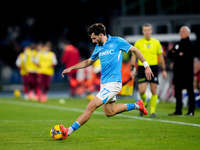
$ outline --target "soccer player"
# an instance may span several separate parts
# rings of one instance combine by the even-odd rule
[[[29,89],[28,94],[29,99],[32,100],[36,100],[35,97],[36,94],[37,96],[38,82],[38,66],[36,65],[34,61],[37,54],[37,50],[35,48],[35,43],[32,43],[30,47],[30,48],[27,49],[24,54],[25,58],[26,70],[27,68],[28,73],[27,77]]]
[[[25,59],[24,52],[25,54],[25,51],[29,48],[27,47],[26,47],[22,50],[24,51],[20,53],[17,58],[15,64],[16,62],[16,65],[20,71],[20,73],[22,80],[23,87],[24,97],[25,100],[28,100],[28,84],[27,77],[28,73],[26,68]]]
[[[147,107],[146,97],[145,90],[146,92],[148,81],[150,84],[150,85],[152,96],[150,100],[150,117],[154,118],[155,116],[156,118],[156,114],[155,114],[158,96],[157,93],[158,77],[158,60],[161,66],[163,78],[165,78],[167,77],[167,73],[165,69],[165,62],[162,54],[163,52],[162,47],[160,43],[157,39],[151,37],[152,31],[153,33],[152,26],[152,25],[148,23],[146,23],[145,25],[144,23],[142,30],[144,37],[141,39],[135,42],[134,47],[138,48],[144,56],[151,68],[154,75],[154,77],[150,80],[148,80],[145,76],[143,64],[140,59],[139,61],[138,59],[138,87],[141,99],[143,100],[145,107]],[[134,66],[136,61],[136,56],[133,54],[131,59],[134,65],[132,66],[132,70],[134,70]],[[133,71],[131,72],[132,76],[135,76],[135,72]],[[140,117],[141,116],[144,114],[140,113]]]
[[[36,89],[35,100],[38,101],[39,101],[41,96],[41,88],[40,84],[41,86],[40,72],[41,68],[39,71],[39,65],[36,61],[36,58],[40,52],[44,49],[44,44],[41,42],[40,42],[36,44],[36,52],[37,50],[36,56],[35,56],[33,61],[37,66],[38,67],[37,70],[37,84],[36,88],[38,89]]]
[[[54,68],[57,64],[57,59],[55,54],[52,50],[51,52],[52,44],[50,42],[46,42],[45,46],[44,47],[41,51],[39,51],[35,59],[35,62],[38,66],[39,67],[38,70],[39,75],[38,76],[39,82],[39,86],[41,89],[41,94],[39,98],[40,101],[42,102],[46,102],[48,98],[47,99],[47,95],[46,95],[49,89],[52,77],[54,74]]]
[[[63,70],[62,75],[64,78],[64,74],[71,72],[72,70],[84,68],[89,66],[93,64],[96,60],[100,59],[101,65],[101,85],[99,93],[90,101],[84,113],[78,117],[78,119],[73,123],[71,127],[66,128],[61,124],[60,126],[63,137],[63,139],[67,138],[71,133],[78,129],[89,120],[94,111],[99,107],[102,106],[105,114],[108,117],[110,117],[123,112],[133,110],[137,110],[141,111],[145,115],[147,115],[147,112],[141,99],[136,103],[130,104],[132,103],[126,104],[115,104],[116,100],[116,96],[120,91],[122,87],[121,67],[122,61],[122,51],[135,53],[144,65],[146,78],[149,80],[152,78],[153,74],[147,62],[144,57],[139,50],[120,37],[114,37],[106,34],[106,29],[104,25],[100,23],[95,23],[88,28],[88,34],[92,40],[92,42],[96,44],[96,46],[92,55],[89,59],[84,60],[77,64]]]

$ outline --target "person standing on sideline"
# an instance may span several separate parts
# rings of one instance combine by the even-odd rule
[[[147,103],[146,101],[147,97],[145,93],[146,92],[148,81],[150,84],[150,85],[152,96],[150,100],[150,117],[154,118],[155,117],[156,117],[155,111],[156,113],[157,98],[158,100],[157,89],[157,85],[159,84],[158,77],[158,70],[159,72],[158,62],[160,63],[162,72],[163,78],[167,78],[167,74],[165,66],[165,62],[162,54],[163,52],[162,47],[159,41],[151,36],[153,31],[153,28],[151,24],[147,23],[143,25],[142,30],[144,37],[141,39],[135,42],[134,46],[140,50],[149,64],[151,68],[154,75],[154,77],[150,80],[148,80],[145,76],[143,64],[139,59],[138,62],[138,87],[141,99],[143,100],[145,107],[147,107]],[[132,77],[136,76],[135,75],[134,68],[136,60],[136,56],[133,54],[131,59],[133,63],[133,64],[131,68],[132,71],[131,72]],[[140,113],[140,117],[141,116],[144,114]]]
[[[45,46],[44,47],[41,51],[39,51],[35,59],[35,63],[37,64],[39,68],[38,67],[39,77],[39,85],[41,90],[41,94],[39,98],[40,101],[42,102],[46,102],[47,100],[47,93],[49,89],[52,78],[52,77],[54,74],[54,68],[57,64],[57,59],[55,53],[51,51],[52,47],[52,44],[50,42],[46,42]]]
[[[37,71],[37,77],[38,75],[37,82],[37,87],[36,91],[37,91],[35,96],[35,100],[38,101],[40,100],[41,94],[41,81],[40,77],[41,77],[39,70],[42,70],[38,68]],[[37,52],[36,56],[38,56],[39,53],[43,50],[44,44],[42,42],[38,42],[36,45],[36,48]],[[36,58],[34,58],[34,62],[38,67],[38,65],[35,61]]]
[[[192,116],[194,115],[195,105],[195,99],[193,83],[194,79],[194,58],[196,54],[197,56],[197,47],[196,47],[194,42],[193,42],[189,39],[190,31],[189,27],[185,26],[182,26],[179,32],[181,40],[176,43],[175,44],[172,49],[168,52],[168,58],[172,60],[174,62],[173,71],[173,80],[174,88],[175,92],[176,104],[175,112],[168,115],[172,116],[177,115],[182,115],[182,89],[186,89],[188,94],[189,100],[189,106],[188,113],[187,111],[186,115]]]
[[[18,68],[19,69],[22,81],[23,88],[24,98],[26,100],[28,100],[28,83],[27,79],[28,73],[27,68],[26,70],[25,58],[24,54],[25,52],[28,48],[29,47],[24,47],[23,51],[21,52],[20,53],[17,58],[15,63]]]
[[[66,68],[70,67],[80,62],[80,54],[79,49],[78,49],[73,45],[68,42],[69,41],[64,41],[64,51],[61,58],[62,63],[64,64]],[[70,84],[70,94],[73,98],[75,96],[76,88],[78,84],[77,81],[76,77],[77,73],[77,70],[73,70],[67,74],[68,79]]]
[[[36,100],[35,97],[38,93],[37,94],[38,90],[37,92],[38,86],[38,67],[35,63],[34,61],[37,54],[37,50],[35,48],[35,43],[31,43],[30,48],[29,48],[24,52],[26,68],[28,72],[27,78],[28,84],[28,96],[30,100]]]
[[[137,103],[121,104],[115,104],[116,100],[116,96],[120,91],[122,87],[121,67],[122,63],[122,51],[135,53],[136,55],[141,61],[144,65],[146,78],[149,80],[152,78],[153,74],[149,66],[144,57],[138,49],[134,47],[122,38],[118,37],[111,36],[106,34],[106,30],[105,26],[101,23],[95,23],[89,27],[87,32],[89,36],[96,45],[92,55],[89,59],[84,60],[77,64],[63,70],[62,75],[64,78],[64,74],[71,72],[73,70],[85,68],[93,64],[96,60],[100,59],[101,65],[101,84],[99,93],[90,101],[86,109],[83,114],[79,116],[77,120],[73,123],[71,127],[65,128],[61,123],[60,128],[62,133],[63,139],[67,138],[71,133],[78,129],[89,120],[94,111],[99,107],[102,106],[105,114],[108,117],[110,117],[123,112],[133,110],[137,110],[141,111],[145,115],[147,115],[147,112],[141,99]]]

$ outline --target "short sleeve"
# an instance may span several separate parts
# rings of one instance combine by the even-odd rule
[[[120,47],[120,49],[126,52],[127,53],[131,47],[132,45],[122,38],[120,36],[118,40]]]
[[[158,40],[158,45],[157,54],[162,54],[163,53],[163,49],[161,44]]]
[[[96,46],[90,58],[95,61],[99,59],[98,54]]]

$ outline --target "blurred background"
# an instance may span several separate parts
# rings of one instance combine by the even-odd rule
[[[44,6],[39,5],[41,4],[22,6],[18,5],[10,7],[1,7],[0,10],[0,52],[0,92],[1,96],[10,96],[15,89],[23,90],[21,77],[18,69],[15,63],[19,54],[23,51],[24,47],[29,46],[33,43],[44,42],[52,42],[52,50],[56,55],[58,63],[55,67],[55,70],[49,91],[49,96],[56,96],[65,97],[69,96],[69,79],[61,77],[61,73],[65,67],[61,60],[64,49],[63,46],[63,41],[70,41],[80,52],[81,59],[89,58],[93,51],[95,45],[91,41],[87,34],[87,29],[92,23],[101,22],[107,27],[107,33],[116,36],[120,36],[124,38],[129,42],[133,44],[138,39],[142,36],[142,25],[147,22],[153,24],[153,37],[157,38],[161,43],[165,53],[163,53],[169,74],[172,68],[168,59],[165,57],[167,52],[174,42],[180,40],[178,33],[181,25],[187,25],[191,30],[191,39],[194,41],[199,42],[200,38],[200,17],[199,0],[169,0],[165,1],[161,0],[114,0],[109,1],[103,0],[99,1],[89,0],[75,0],[73,1],[67,1],[63,4],[56,5],[48,3]],[[164,95],[160,94],[159,96],[164,99],[170,98],[173,94],[170,94],[171,79],[170,77],[166,83],[162,83],[166,86]],[[164,91],[160,87],[159,90]]]

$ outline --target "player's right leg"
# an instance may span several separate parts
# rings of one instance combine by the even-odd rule
[[[61,123],[60,128],[62,133],[63,139],[67,138],[68,136],[76,130],[78,129],[89,120],[91,116],[96,109],[104,103],[97,97],[94,97],[89,103],[86,109],[83,114],[79,116],[77,120],[68,128],[65,128]]]

